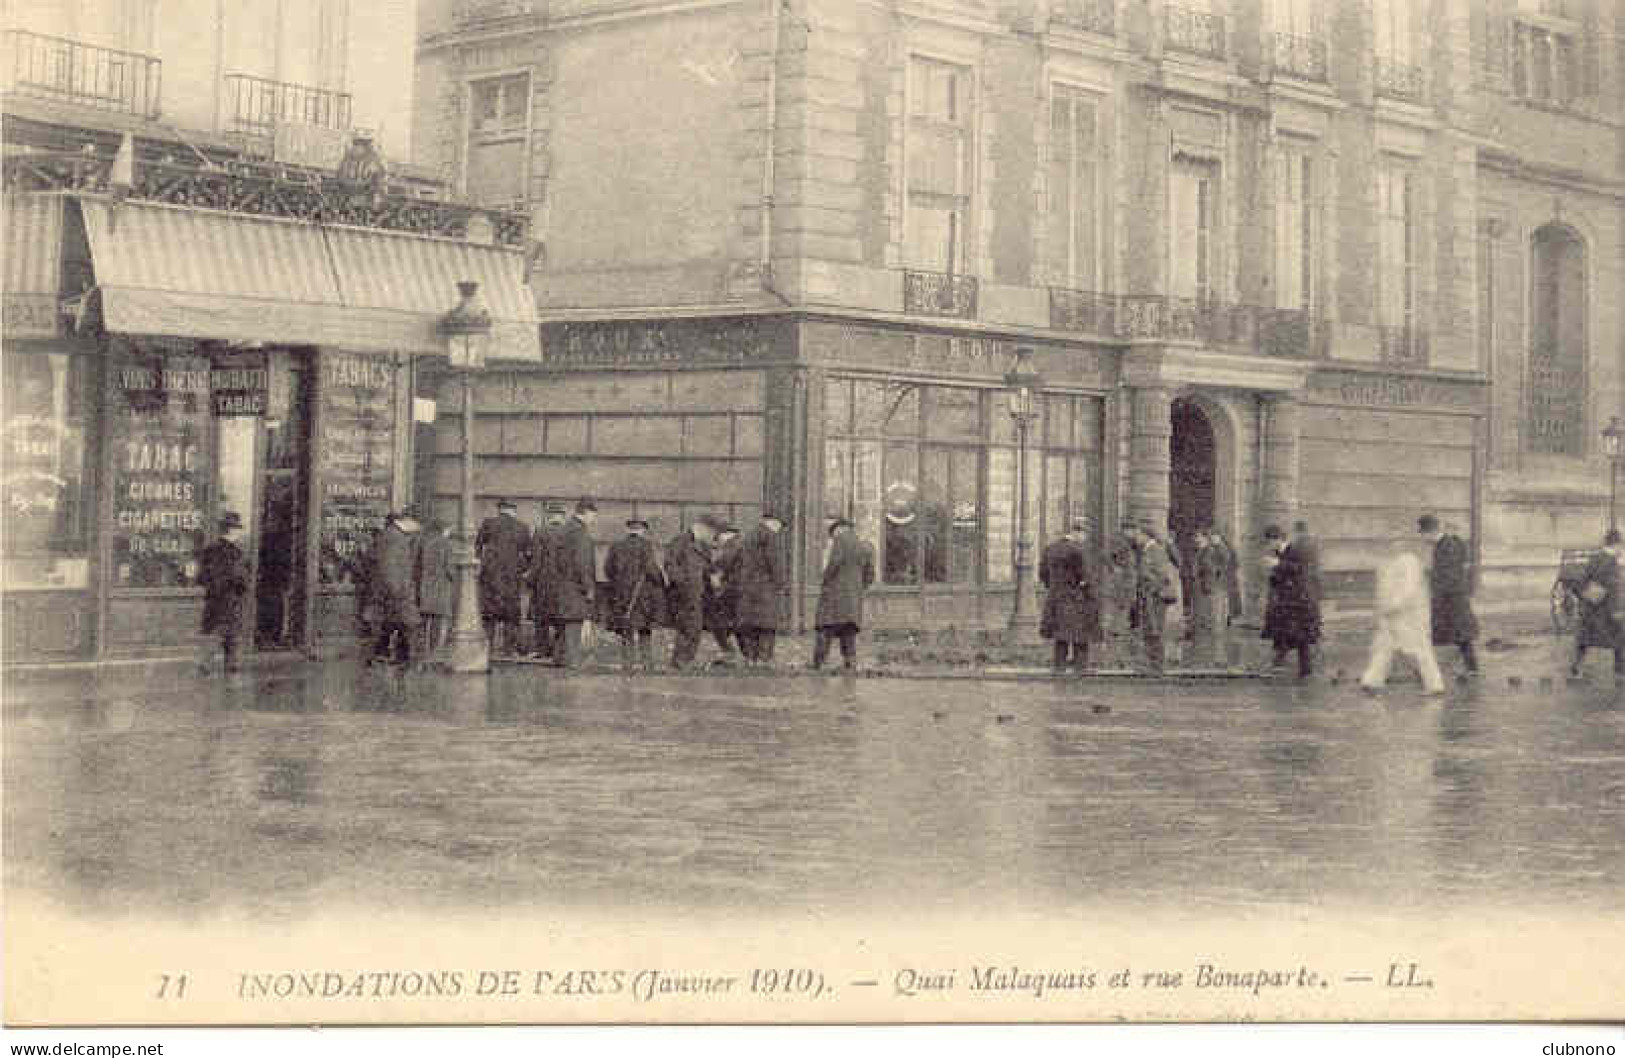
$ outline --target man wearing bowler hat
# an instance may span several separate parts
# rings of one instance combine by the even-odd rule
[[[749,667],[771,667],[779,622],[780,595],[784,588],[786,579],[785,563],[781,551],[781,533],[786,521],[771,509],[763,511],[758,524],[741,537],[737,559],[739,596],[736,620],[741,649]]]
[[[525,577],[530,590],[530,614],[534,630],[532,657],[555,660],[555,629],[549,616],[551,609],[551,554],[561,544],[563,529],[568,517],[567,507],[559,501],[551,501],[546,504],[544,523],[537,529],[532,542],[532,558]]]
[[[530,529],[516,517],[517,505],[509,498],[497,502],[497,515],[484,521],[478,530],[476,545],[479,561],[479,581],[482,613],[493,656],[517,652],[519,627],[522,614],[522,589],[524,573],[529,563],[531,542]]]
[[[674,635],[671,667],[682,671],[694,662],[704,623],[704,604],[705,588],[713,570],[709,547],[718,523],[709,515],[702,515],[686,530],[674,537],[666,547],[666,564],[668,616]]]
[[[548,618],[553,627],[556,663],[567,668],[576,668],[581,664],[582,623],[593,618],[596,589],[596,561],[591,531],[597,517],[597,508],[592,500],[583,497],[575,506],[575,511],[560,530],[556,546],[551,548],[547,572],[548,592]]]
[[[651,646],[651,630],[664,611],[665,580],[653,544],[648,538],[649,523],[645,518],[636,515],[626,520],[627,534],[610,546],[606,556],[605,573],[607,596],[606,626],[621,638],[624,669],[629,672],[640,667],[646,669],[652,667]]]
[[[820,668],[828,654],[831,639],[839,639],[844,669],[850,672],[855,668],[857,636],[863,622],[863,596],[875,577],[874,549],[870,544],[857,538],[852,522],[844,517],[837,517],[830,523],[829,534],[831,541],[822,576],[822,587],[817,609],[815,649],[811,664],[812,669]]]
[[[201,632],[218,637],[224,660],[224,672],[231,673],[238,669],[237,640],[241,623],[242,601],[248,589],[248,569],[240,543],[243,525],[240,516],[234,512],[226,512],[218,519],[219,536],[198,553],[198,580],[205,592]],[[200,668],[206,675],[212,671],[211,661],[214,648],[211,644],[200,661]]]

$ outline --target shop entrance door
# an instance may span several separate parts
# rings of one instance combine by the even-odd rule
[[[1170,470],[1170,533],[1184,559],[1181,565],[1183,594],[1188,606],[1191,595],[1190,575],[1194,564],[1194,533],[1214,524],[1216,505],[1216,441],[1212,425],[1203,409],[1194,401],[1181,399],[1174,401],[1171,409],[1172,427]]]

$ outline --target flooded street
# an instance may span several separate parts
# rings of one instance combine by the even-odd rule
[[[1432,701],[1405,687],[1373,699],[1346,685],[1232,681],[1165,683],[564,675],[536,667],[502,667],[488,679],[393,674],[336,661],[209,682],[178,672],[134,679],[113,672],[7,687],[4,734],[4,883],[11,893],[47,893],[77,911],[188,919],[220,912],[295,921],[336,905],[386,904],[394,909],[619,908],[816,913],[846,908],[1020,912],[1128,905],[1221,914],[1295,907],[1550,905],[1617,912],[1625,899],[1625,716],[1610,684],[1510,689],[1501,678]]]

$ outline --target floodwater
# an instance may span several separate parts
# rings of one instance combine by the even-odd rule
[[[7,687],[4,718],[4,883],[11,893],[42,893],[87,913],[156,914],[185,919],[221,911],[295,920],[336,905],[383,903],[400,909],[591,908],[792,911],[976,908],[982,914],[1114,905],[1221,913],[1296,906],[1552,905],[1617,912],[1625,903],[1625,707],[1609,684],[1510,688],[1502,675],[1431,701],[1408,687],[1371,699],[1346,686],[1234,681],[1163,683],[565,675],[538,667],[502,667],[488,679],[393,673],[336,661],[210,681],[176,673],[138,680],[112,673]]]

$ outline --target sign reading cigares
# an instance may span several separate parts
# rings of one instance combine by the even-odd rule
[[[111,417],[113,520],[112,564],[115,584],[120,587],[173,587],[194,585],[197,574],[196,552],[207,542],[208,437],[212,418],[209,359],[193,353],[121,342],[115,344],[111,369]]]
[[[396,413],[396,367],[390,356],[323,352],[320,380],[321,434],[319,453],[321,475],[319,576],[323,584],[359,583],[363,575],[362,561],[374,535],[389,512],[393,493]]]

